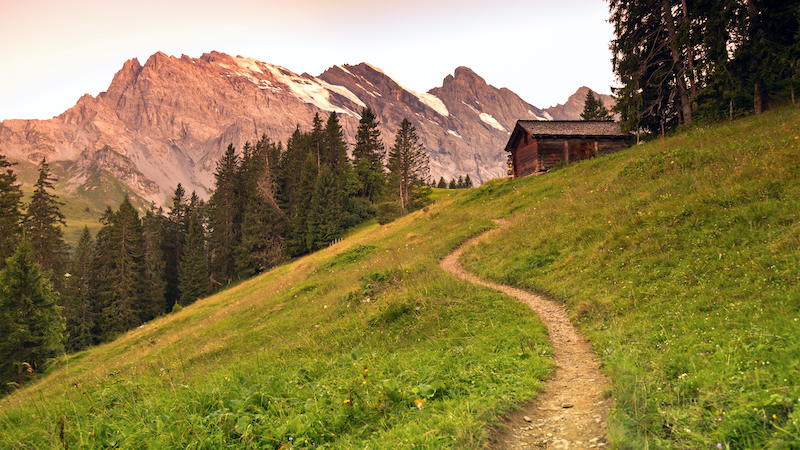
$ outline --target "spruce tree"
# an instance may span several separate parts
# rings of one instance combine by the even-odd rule
[[[456,179],[451,179],[448,186],[448,189],[457,189]]]
[[[37,262],[32,246],[27,237],[23,235],[14,253],[6,262],[6,268],[0,271],[0,350],[0,389],[5,389],[8,383],[22,384],[32,372],[41,370],[45,362],[63,351],[65,321],[61,314],[62,308],[56,304],[58,296],[54,291],[46,273]]]
[[[401,126],[395,137],[395,143],[390,152],[387,166],[390,172],[388,185],[393,198],[397,201],[403,214],[423,206],[429,202],[430,189],[427,185],[429,174],[429,158],[421,144],[415,128],[407,119],[403,119]]]
[[[189,218],[189,224],[184,254],[179,276],[181,293],[180,304],[187,305],[207,295],[210,291],[209,286],[207,255],[205,237],[201,222],[199,209],[194,209]]]
[[[61,227],[66,225],[65,216],[59,211],[62,204],[55,195],[50,192],[54,189],[55,179],[50,171],[50,166],[43,158],[38,167],[38,177],[35,188],[24,218],[24,229],[33,248],[37,261],[45,271],[49,271],[53,286],[56,291],[61,291],[64,284],[64,275],[68,259],[68,246],[63,238]]]
[[[464,180],[464,188],[473,188],[474,186],[469,174],[467,174]]]
[[[440,179],[436,187],[441,189],[445,189],[447,188],[447,184],[442,176]]]
[[[461,189],[464,188],[464,181],[463,176],[459,176],[459,177],[456,183],[456,187],[457,189]]]
[[[322,167],[316,182],[315,189],[309,209],[306,237],[308,250],[313,251],[324,247],[329,244],[341,234],[342,194],[340,183],[327,167]]]
[[[583,121],[594,120],[611,120],[611,113],[606,108],[601,100],[595,96],[592,90],[589,90],[586,95],[583,112],[580,115]]]
[[[163,241],[164,231],[170,223],[160,209],[154,212],[153,210],[147,211],[142,221],[142,294],[139,302],[140,318],[144,323],[162,314],[166,311],[165,305],[166,283],[165,279],[166,263],[163,247]]]
[[[91,273],[95,250],[94,241],[88,227],[84,227],[71,261],[69,276],[67,280],[64,298],[64,316],[66,320],[67,350],[74,352],[82,350],[98,342],[97,317],[100,311],[93,295],[93,289]]]
[[[172,203],[163,232],[163,251],[165,263],[164,279],[165,283],[165,299],[164,310],[171,308],[180,298],[178,275],[187,227],[188,215],[188,208],[185,190],[179,182],[174,192],[172,199]]]
[[[353,151],[353,160],[354,168],[360,187],[359,195],[373,202],[379,196],[381,187],[384,183],[385,175],[383,161],[385,150],[378,127],[379,123],[370,108],[363,108],[356,135],[356,141]]]
[[[22,231],[21,225],[22,215],[20,211],[22,194],[20,186],[17,182],[17,177],[11,167],[17,164],[8,162],[4,155],[0,154],[0,270],[4,269],[6,259],[14,253]]]
[[[209,234],[210,274],[212,283],[220,286],[224,286],[232,282],[236,277],[236,269],[235,252],[240,240],[242,212],[242,190],[239,159],[231,143],[217,165],[215,173],[215,190],[209,202]]]
[[[104,226],[97,234],[97,250],[95,260],[95,275],[100,278],[96,283],[98,300],[103,304],[102,322],[102,332],[104,339],[110,339],[141,324],[141,302],[143,285],[142,280],[142,227],[138,214],[126,195],[117,212],[108,209],[102,219]]]

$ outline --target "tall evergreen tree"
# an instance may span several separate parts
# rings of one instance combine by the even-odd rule
[[[374,202],[379,195],[381,187],[384,183],[385,173],[383,161],[385,150],[378,127],[379,123],[371,109],[364,107],[362,111],[356,135],[356,141],[353,151],[354,169],[360,185],[360,195]]]
[[[66,225],[65,217],[60,211],[60,206],[64,205],[50,191],[54,190],[54,185],[56,180],[50,171],[50,166],[43,158],[38,167],[38,177],[33,194],[24,217],[24,227],[34,252],[37,261],[45,271],[49,271],[54,289],[61,291],[64,284],[64,275],[68,259],[68,246],[63,238],[61,227]]]
[[[143,322],[149,321],[165,312],[166,292],[166,283],[165,279],[166,265],[163,249],[163,236],[169,222],[160,209],[154,212],[153,210],[147,211],[142,221],[142,294],[139,301],[140,317]]]
[[[21,225],[22,215],[20,210],[22,194],[16,175],[11,167],[17,164],[8,162],[4,155],[0,154],[0,270],[4,269],[6,259],[14,253],[22,231]]]
[[[189,227],[186,239],[185,252],[183,256],[183,263],[179,273],[181,295],[180,304],[185,305],[190,304],[199,298],[206,296],[209,292],[208,266],[207,259],[205,235],[201,224],[200,213],[199,209],[194,209],[191,214],[189,220]]]
[[[389,188],[392,193],[392,197],[398,201],[403,214],[423,206],[429,202],[430,189],[427,185],[429,174],[429,158],[419,141],[415,128],[407,119],[403,119],[401,126],[395,137],[395,143],[390,152],[387,166],[390,172],[389,179]]]
[[[231,143],[217,165],[215,173],[215,190],[210,200],[209,223],[210,232],[209,236],[210,272],[212,283],[222,287],[236,279],[236,268],[235,253],[240,241],[242,210],[242,196],[239,159]]]
[[[460,175],[456,183],[456,187],[457,189],[461,189],[465,187],[464,185],[464,181],[463,176]]]
[[[448,189],[457,189],[457,184],[455,179],[451,179],[448,185]]]
[[[593,91],[589,90],[586,95],[585,99],[584,108],[580,115],[583,121],[598,120],[611,120],[611,114],[604,105],[601,99],[596,97]]]
[[[117,334],[133,328],[141,324],[142,273],[142,228],[138,213],[126,196],[116,213],[108,209],[102,220],[105,226],[97,233],[96,274],[100,278],[97,283],[97,296],[103,306],[102,332],[105,339],[113,338]]]
[[[322,248],[338,237],[341,232],[342,198],[342,191],[340,183],[329,169],[323,166],[316,181],[315,189],[309,209],[306,237],[308,250],[312,251]]]
[[[163,232],[163,251],[165,263],[164,279],[165,283],[165,300],[164,309],[167,310],[180,300],[178,276],[188,222],[188,207],[185,190],[179,182],[174,192],[172,199],[172,203]]]
[[[61,312],[62,308],[56,304],[58,295],[54,292],[46,274],[37,262],[33,249],[27,237],[23,236],[19,243],[15,252],[6,262],[6,268],[0,272],[0,333],[3,337],[0,341],[0,378],[2,389],[6,389],[7,383],[14,382],[20,384],[26,380],[29,373],[42,369],[45,362],[63,351],[63,345],[65,325]]]
[[[94,256],[94,242],[88,227],[84,227],[72,259],[64,297],[64,316],[66,320],[67,349],[74,352],[84,349],[99,342],[97,331],[97,317],[100,311],[93,295],[93,289],[91,273]]]
[[[474,186],[469,174],[467,174],[464,180],[464,188],[473,188]]]
[[[440,189],[445,189],[447,188],[447,184],[442,176],[440,179],[436,187]]]

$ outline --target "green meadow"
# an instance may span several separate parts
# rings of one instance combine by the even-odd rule
[[[494,226],[490,219],[505,218],[509,223],[495,238],[466,252],[461,261],[481,277],[543,293],[566,306],[576,324],[592,342],[609,380],[614,407],[608,419],[609,436],[616,448],[800,448],[800,222],[800,110],[785,108],[733,122],[687,130],[678,135],[522,180],[495,180],[472,190],[436,191],[437,203],[389,224],[364,224],[332,247],[293,261],[149,323],[104,345],[54,360],[43,377],[0,400],[0,448],[277,448],[482,448],[498,416],[535,396],[553,369],[546,329],[526,307],[499,293],[455,279],[437,266],[438,261],[466,240]]]

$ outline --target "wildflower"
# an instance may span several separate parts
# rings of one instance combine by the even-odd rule
[[[426,403],[427,399],[425,398],[419,399],[421,398],[418,398],[414,400],[414,401],[418,409],[422,410],[425,403]]]
[[[716,449],[722,449],[723,447],[721,443],[718,443],[716,447],[718,448]]]

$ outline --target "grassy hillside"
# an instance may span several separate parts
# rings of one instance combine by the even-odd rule
[[[497,180],[472,191],[448,192],[436,205],[390,224],[365,226],[337,245],[274,270],[129,333],[115,342],[59,360],[41,381],[0,401],[0,447],[61,448],[61,429],[70,448],[412,448],[479,448],[496,414],[534,395],[551,369],[544,328],[527,309],[500,294],[460,282],[437,268],[437,261],[469,237],[493,225],[488,219],[505,217],[510,224],[496,239],[465,254],[464,263],[483,277],[546,293],[566,304],[576,322],[591,339],[611,381],[615,407],[608,422],[613,441],[621,448],[797,448],[800,440],[800,223],[800,112],[793,108],[702,129],[520,181]]]
[[[472,211],[453,209],[442,203],[386,226],[367,225],[337,245],[252,279],[129,333],[115,342],[61,359],[43,380],[0,401],[0,440],[7,448],[61,448],[61,428],[69,448],[341,448],[477,448],[485,435],[485,426],[501,411],[535,395],[551,370],[545,329],[531,312],[503,295],[460,282],[439,269],[436,262],[463,241],[492,224]]]
[[[616,407],[608,423],[620,448],[800,448],[800,148],[800,112],[795,107],[687,133],[539,177],[511,183],[493,183],[460,199],[453,207],[466,209],[485,201],[505,210],[514,223],[496,240],[465,255],[466,267],[486,278],[544,292],[567,304],[573,317],[591,339],[613,384]]]

